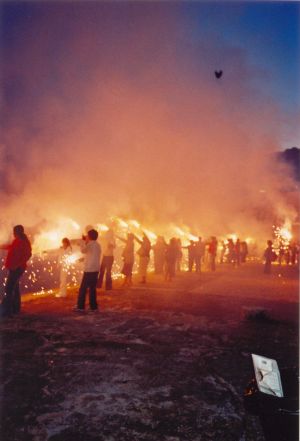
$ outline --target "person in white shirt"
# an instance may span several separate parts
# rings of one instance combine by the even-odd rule
[[[103,256],[101,264],[99,277],[97,287],[101,288],[102,286],[105,273],[106,273],[105,284],[105,290],[112,290],[112,280],[111,273],[112,267],[114,260],[114,250],[116,246],[116,243],[113,230],[109,229],[105,234],[103,241]]]
[[[89,288],[89,303],[91,311],[96,311],[98,308],[96,294],[96,287],[99,273],[101,252],[101,247],[97,241],[98,237],[98,232],[92,228],[88,232],[85,238],[85,242],[81,244],[81,251],[85,254],[84,265],[84,271],[83,276],[79,290],[78,298],[77,303],[77,308],[74,310],[80,311],[84,311],[85,307],[86,292]]]

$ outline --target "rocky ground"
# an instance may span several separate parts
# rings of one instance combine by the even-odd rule
[[[298,365],[298,270],[291,267],[276,268],[271,276],[263,275],[261,266],[249,263],[237,270],[224,264],[216,273],[180,274],[173,283],[166,283],[158,276],[151,276],[146,286],[137,283],[129,290],[122,290],[119,282],[115,282],[115,289],[109,293],[98,291],[100,310],[97,314],[78,314],[71,310],[76,301],[76,291],[70,292],[67,299],[58,299],[52,296],[28,297],[23,300],[23,312],[16,319],[7,319],[0,324],[2,338],[1,353],[2,398],[1,403],[1,441],[220,441],[262,441],[263,437],[258,419],[244,412],[243,391],[252,374],[251,352],[276,359],[280,367]],[[267,314],[260,318],[252,312],[263,307]]]

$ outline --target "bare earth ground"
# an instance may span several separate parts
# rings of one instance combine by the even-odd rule
[[[246,414],[243,404],[243,390],[252,375],[251,352],[276,359],[280,367],[298,365],[298,269],[290,267],[276,268],[271,276],[263,275],[261,265],[249,263],[237,270],[226,265],[219,266],[216,273],[181,274],[171,283],[165,283],[160,276],[151,276],[146,286],[135,284],[131,290],[120,290],[120,282],[115,282],[116,289],[108,294],[99,290],[100,313],[96,314],[77,314],[70,309],[76,302],[77,291],[73,290],[67,299],[57,299],[52,296],[24,299],[22,312],[19,317],[3,321],[0,325],[2,336],[1,359],[2,401],[2,441],[207,441],[262,441],[263,437],[257,417]],[[248,320],[247,315],[256,307],[265,307],[271,320]]]

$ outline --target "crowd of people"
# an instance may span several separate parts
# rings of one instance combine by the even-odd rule
[[[154,273],[164,275],[165,281],[172,281],[176,273],[182,270],[183,252],[187,251],[188,271],[200,273],[204,264],[212,271],[216,271],[217,255],[219,254],[218,263],[239,266],[246,261],[248,253],[247,242],[231,238],[221,242],[219,249],[217,238],[213,236],[205,242],[200,236],[197,240],[191,240],[189,245],[183,246],[180,239],[172,237],[167,244],[163,236],[158,236],[155,244],[152,245],[150,240],[145,232],[141,239],[132,233],[128,233],[126,237],[117,236],[111,228],[106,231],[101,239],[101,246],[98,240],[98,232],[91,227],[84,236],[79,240],[62,239],[62,245],[59,252],[60,276],[59,290],[55,297],[66,297],[68,280],[68,258],[72,253],[72,245],[79,245],[83,256],[84,267],[75,310],[79,312],[85,311],[87,291],[89,295],[89,307],[92,312],[98,310],[97,297],[97,289],[105,286],[105,290],[109,291],[113,288],[112,279],[112,270],[117,239],[124,243],[122,253],[123,265],[121,271],[123,278],[123,287],[131,287],[133,270],[136,253],[139,259],[138,268],[140,283],[146,284],[151,252],[153,252],[154,262]],[[9,244],[1,245],[0,249],[7,250],[5,265],[8,272],[5,284],[5,291],[1,305],[1,317],[10,317],[20,312],[21,299],[20,295],[19,282],[32,255],[31,245],[22,225],[18,225],[13,228],[14,240]],[[299,248],[295,243],[284,248],[284,254],[280,246],[278,254],[274,251],[272,240],[267,240],[267,247],[264,252],[264,273],[270,274],[272,265],[276,260],[282,265],[283,259],[289,264],[299,264]],[[135,253],[135,243],[139,244],[138,249]]]

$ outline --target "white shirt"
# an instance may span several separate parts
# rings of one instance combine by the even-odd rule
[[[101,248],[98,242],[94,240],[82,244],[81,249],[82,253],[85,253],[84,268],[84,272],[99,272],[100,266]]]

